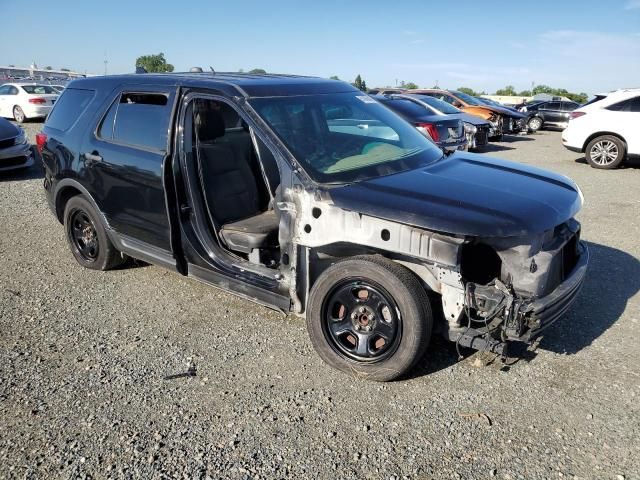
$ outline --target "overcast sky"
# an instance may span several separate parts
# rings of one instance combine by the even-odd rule
[[[640,0],[578,1],[471,1],[439,2],[408,0],[403,2],[318,0],[221,1],[203,0],[172,1],[114,0],[103,2],[98,10],[91,1],[2,0],[3,27],[0,32],[0,65],[28,66],[33,60],[40,66],[65,67],[87,73],[103,73],[105,54],[109,73],[131,73],[138,55],[162,52],[179,72],[194,66],[213,67],[218,71],[263,68],[270,72],[339,77],[351,81],[360,73],[370,87],[392,85],[402,80],[429,87],[435,84],[450,88],[465,86],[490,92],[511,83],[517,90],[530,89],[532,82],[590,94],[622,87],[640,87]]]

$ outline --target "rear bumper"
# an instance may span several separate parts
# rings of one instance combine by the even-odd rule
[[[51,106],[41,106],[34,104],[26,104],[22,107],[25,115],[29,118],[35,118],[46,117],[49,113],[53,107]]]

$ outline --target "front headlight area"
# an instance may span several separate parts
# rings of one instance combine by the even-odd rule
[[[471,123],[463,122],[464,128],[466,134],[475,134],[477,131],[477,127]]]
[[[27,136],[25,131],[21,129],[20,128],[20,132],[16,138],[15,139],[14,144],[16,145],[20,145],[27,144],[28,142]]]

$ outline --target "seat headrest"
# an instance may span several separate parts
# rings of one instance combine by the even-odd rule
[[[197,112],[195,118],[195,124],[198,138],[200,142],[209,142],[225,135],[225,124],[224,119],[220,111],[212,108],[200,108]]]

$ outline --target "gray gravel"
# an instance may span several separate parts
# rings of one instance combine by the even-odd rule
[[[103,273],[78,267],[65,245],[63,230],[47,209],[38,170],[0,175],[0,446],[0,478],[277,478],[472,479],[639,478],[640,358],[638,354],[640,257],[640,171],[637,167],[608,172],[593,170],[561,147],[559,132],[543,132],[529,137],[513,137],[491,147],[493,155],[547,168],[573,177],[583,189],[587,204],[579,217],[593,256],[588,281],[574,310],[548,331],[534,357],[505,369],[495,364],[481,366],[481,356],[469,354],[460,362],[452,346],[436,339],[418,369],[405,381],[382,385],[352,378],[326,367],[313,352],[302,320],[281,315],[151,265]],[[165,377],[185,372],[195,364],[196,376]],[[41,124],[26,125],[32,137]]]

